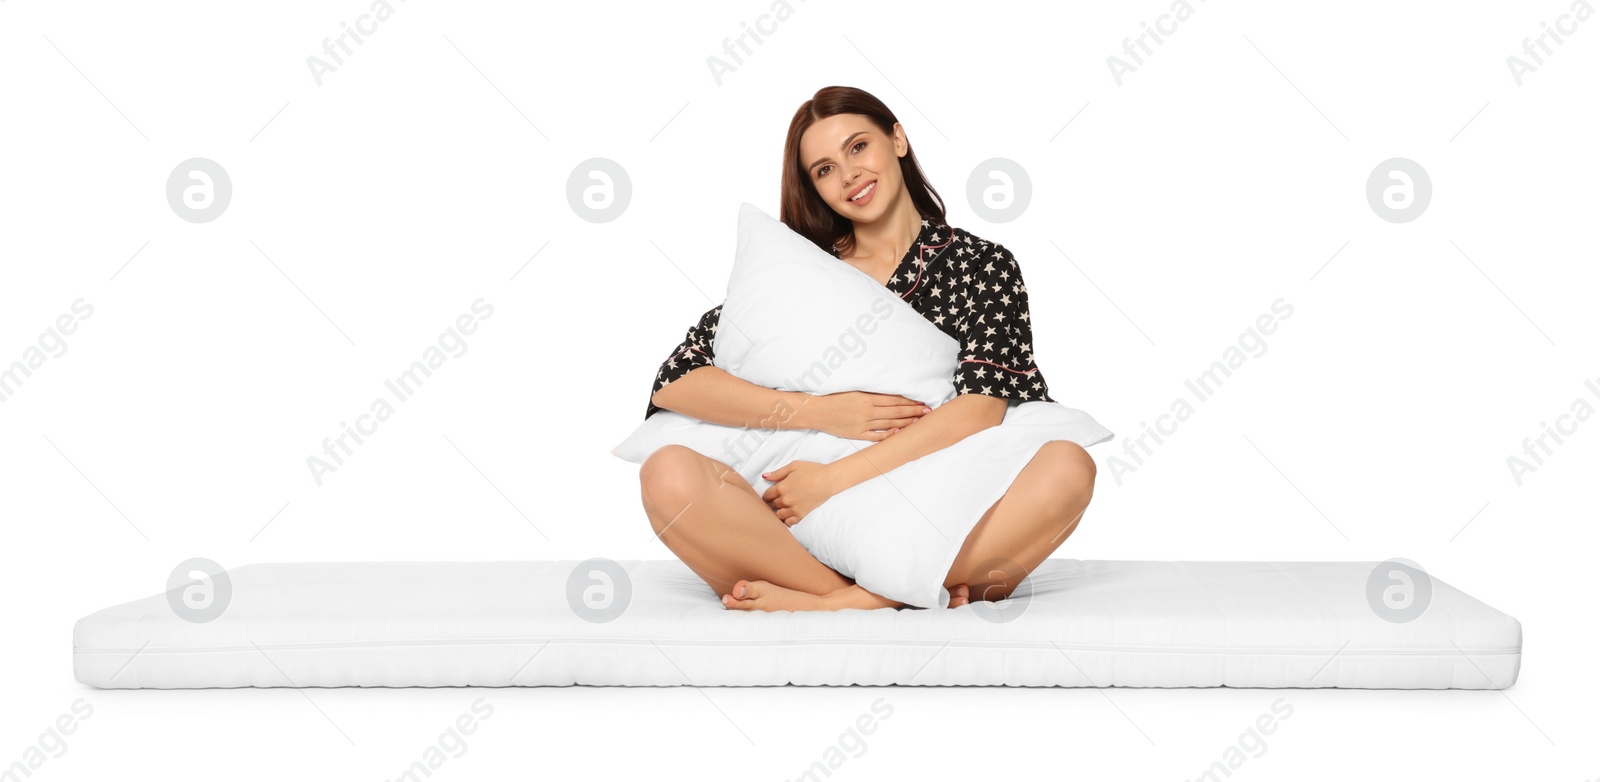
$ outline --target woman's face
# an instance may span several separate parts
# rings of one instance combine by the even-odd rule
[[[886,136],[865,116],[854,114],[839,114],[817,121],[803,133],[800,144],[800,158],[817,193],[837,213],[856,223],[870,223],[887,213],[905,192],[899,161],[908,149],[901,124],[895,123],[893,136]]]

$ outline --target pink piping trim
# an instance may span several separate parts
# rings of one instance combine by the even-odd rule
[[[918,275],[911,288],[904,294],[899,297],[903,299],[908,296],[917,289],[923,276],[923,272],[925,268],[925,261],[924,256],[927,249],[941,249],[949,245],[954,237],[954,230],[947,225],[941,225],[949,234],[948,238],[943,244],[937,245],[919,245],[920,249],[918,255]]]

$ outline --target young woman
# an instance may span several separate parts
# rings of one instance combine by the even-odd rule
[[[787,134],[779,219],[788,227],[880,282],[962,345],[954,399],[934,410],[902,396],[855,392],[815,396],[757,386],[711,365],[721,305],[706,312],[659,368],[646,416],[665,408],[711,423],[759,428],[785,405],[794,412],[781,427],[815,429],[873,444],[830,465],[796,461],[764,476],[773,485],[763,496],[726,464],[681,445],[658,449],[641,466],[641,498],[658,537],[716,592],[729,609],[770,611],[894,607],[904,605],[867,591],[813,557],[788,529],[831,496],[1001,422],[1010,401],[1053,401],[1034,362],[1027,293],[1018,264],[1006,248],[946,224],[942,200],[924,178],[902,126],[882,101],[858,89],[834,86],[821,89],[798,109]],[[1076,443],[1057,439],[1041,446],[1004,494],[972,528],[944,582],[954,608],[973,600],[1002,600],[1074,531],[1091,499],[1096,470],[1093,459]]]

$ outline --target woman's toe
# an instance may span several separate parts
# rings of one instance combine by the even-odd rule
[[[729,608],[745,610],[751,610],[757,607],[756,600],[763,594],[765,582],[740,579],[742,580],[737,581],[728,595],[724,595],[722,599],[723,604]]]
[[[959,584],[949,590],[951,596],[950,607],[959,607],[968,604],[969,600],[968,588],[966,584]]]

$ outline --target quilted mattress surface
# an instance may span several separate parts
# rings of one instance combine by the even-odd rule
[[[190,688],[382,686],[560,686],[945,685],[1312,688],[1503,689],[1515,683],[1520,666],[1521,628],[1517,620],[1433,577],[1425,612],[1404,622],[1381,617],[1369,597],[1374,562],[1179,562],[1049,559],[1010,600],[944,609],[893,609],[766,613],[729,610],[685,565],[676,560],[616,561],[621,578],[594,580],[594,568],[568,561],[264,563],[230,569],[231,594],[221,614],[201,623],[178,616],[165,592],[98,611],[76,622],[72,644],[76,680],[98,688]]]

